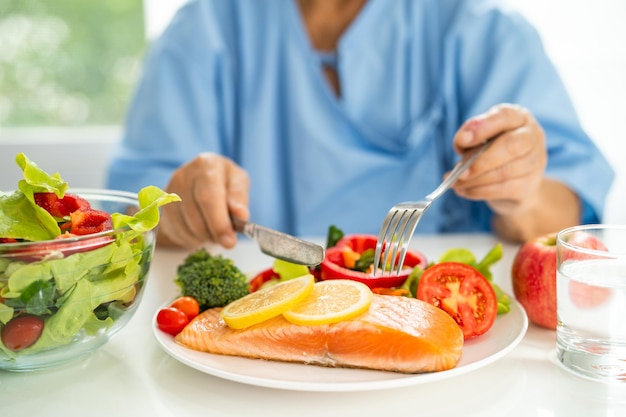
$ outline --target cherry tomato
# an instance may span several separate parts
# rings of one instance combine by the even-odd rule
[[[158,328],[166,333],[170,334],[174,336],[181,332],[183,329],[190,321],[184,312],[176,308],[170,307],[166,307],[159,310],[156,320]]]
[[[493,288],[484,276],[476,269],[466,264],[454,262],[443,262],[429,267],[425,270],[420,279],[417,291],[417,298],[439,307],[448,313],[462,329],[465,340],[481,335],[491,328],[497,316],[497,299]]]
[[[187,317],[189,321],[190,321],[200,313],[200,307],[198,302],[195,298],[188,296],[181,296],[172,302],[169,306],[179,310],[183,312]]]
[[[12,319],[2,328],[1,337],[3,344],[9,349],[13,351],[19,351],[33,345],[39,338],[43,332],[44,322],[40,317],[28,314],[24,314],[16,317]]]
[[[350,235],[343,238],[333,247],[326,250],[325,258],[321,265],[321,272],[320,276],[322,280],[333,279],[349,279],[361,282],[372,288],[388,288],[400,286],[405,282],[413,267],[418,266],[422,268],[426,268],[427,262],[426,257],[418,251],[412,250],[408,250],[405,257],[404,266],[408,267],[398,275],[392,275],[388,273],[382,274],[375,276],[368,272],[362,272],[351,269],[347,262],[352,263],[354,253],[361,254],[366,251],[376,249],[377,236],[371,235]]]

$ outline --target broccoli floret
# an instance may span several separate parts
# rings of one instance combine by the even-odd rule
[[[216,307],[221,307],[248,294],[249,290],[249,284],[247,278],[243,272],[235,266],[232,260],[225,258],[220,255],[211,255],[203,248],[188,256],[178,268],[175,282],[180,286],[182,295],[190,296],[196,299],[200,305],[201,310]]]

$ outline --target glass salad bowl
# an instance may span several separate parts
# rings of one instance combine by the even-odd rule
[[[0,369],[12,371],[24,371],[41,369],[71,361],[100,347],[128,323],[139,305],[146,282],[154,250],[158,216],[151,207],[152,225],[148,227],[135,227],[140,224],[142,208],[137,194],[105,190],[68,190],[89,202],[93,209],[108,213],[119,213],[128,221],[116,222],[123,224],[106,231],[77,236],[72,235],[59,239],[30,242],[0,242]]]

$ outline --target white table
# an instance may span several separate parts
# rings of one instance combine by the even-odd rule
[[[450,379],[407,387],[360,392],[306,392],[265,388],[221,379],[190,368],[163,352],[152,333],[151,321],[159,306],[177,294],[177,288],[173,281],[177,266],[190,251],[157,249],[142,303],[130,323],[100,350],[65,366],[42,371],[22,373],[0,372],[0,413],[2,417],[41,416],[107,416],[312,416],[317,417],[340,416],[507,416],[600,416],[609,417],[626,416],[626,384],[614,385],[592,382],[573,375],[557,366],[552,358],[555,342],[554,332],[531,325],[521,343],[504,357],[485,367]],[[468,247],[480,257],[498,241],[490,235],[418,236],[413,239],[412,246],[434,259],[450,247]],[[253,242],[241,242],[235,250],[223,252],[246,272],[271,266],[271,259],[260,253]],[[494,268],[494,280],[511,295],[510,265],[518,247],[505,244],[504,257]]]

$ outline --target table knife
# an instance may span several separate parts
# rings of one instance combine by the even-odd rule
[[[259,245],[262,252],[270,256],[293,263],[311,266],[315,266],[321,264],[325,255],[324,247],[295,237],[260,225],[237,218],[232,217],[233,226],[236,231],[256,241]]]

